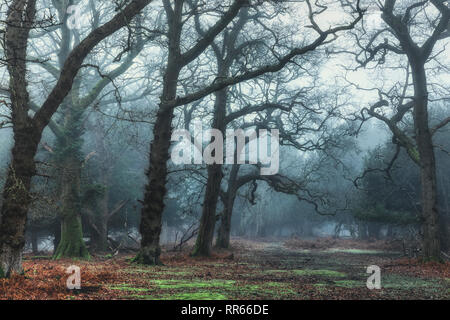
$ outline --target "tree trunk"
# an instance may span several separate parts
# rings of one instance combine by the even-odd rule
[[[166,101],[173,100],[176,96],[177,87],[180,70],[178,66],[178,62],[173,53],[169,53],[168,64],[164,80],[164,87],[162,96],[153,131],[153,141],[150,147],[150,162],[149,169],[147,173],[148,181],[145,191],[143,206],[141,212],[140,232],[142,237],[140,251],[136,257],[134,262],[150,265],[157,265],[162,264],[160,257],[160,237],[162,226],[162,215],[164,208],[164,199],[167,192],[166,188],[167,174],[167,162],[169,159],[169,150],[171,142],[172,126],[172,121],[174,114],[174,108],[167,106]]]
[[[25,243],[25,229],[27,218],[27,213],[31,202],[30,189],[31,179],[35,172],[35,167],[34,156],[36,152],[39,139],[32,128],[24,128],[20,130],[15,129],[15,144],[12,152],[13,159],[9,169],[4,189],[3,200],[1,211],[0,238],[0,276],[8,277],[13,273],[21,274],[23,272],[22,267],[22,253]]]
[[[213,163],[215,164],[208,165],[208,176],[205,195],[203,205],[203,207],[199,230],[192,256],[210,256],[213,240],[216,221],[216,210],[223,176],[222,169],[222,164]],[[224,89],[216,92],[215,97],[216,95],[214,110],[213,128],[220,130],[223,134],[225,130],[225,122],[227,99],[228,89]]]
[[[432,136],[429,128],[428,109],[428,97],[426,75],[424,65],[420,63],[417,65],[412,64],[415,95],[414,96],[415,101],[414,108],[414,119],[416,134],[416,139],[420,162],[421,191],[422,205],[423,255],[424,260],[440,260],[441,258],[439,235],[439,216],[437,206],[437,182],[435,157]]]
[[[54,254],[54,259],[67,258],[90,258],[83,239],[82,223],[81,222],[79,190],[80,180],[79,169],[79,160],[71,154],[69,154],[69,158],[63,162],[64,165],[61,180],[61,195],[62,207],[60,212],[61,226],[61,238],[57,248]]]
[[[222,165],[218,164],[215,164],[208,166],[208,181],[207,181],[205,197],[203,204],[202,216],[200,222],[199,232],[197,237],[195,246],[192,253],[192,256],[209,256],[211,253],[211,249],[213,240],[216,221],[216,211],[218,198],[220,191],[220,187],[223,176],[222,169]]]
[[[151,148],[150,159],[150,167],[147,174],[148,182],[146,188],[143,207],[141,213],[141,218],[140,231],[142,238],[140,251],[135,259],[136,262],[149,265],[161,265],[160,256],[161,251],[159,242],[162,224],[162,215],[164,208],[164,199],[167,191],[165,186],[167,178],[167,163],[169,156],[170,139],[172,128],[173,108],[168,110],[159,112],[156,121],[153,132],[154,138]]]
[[[89,258],[89,254],[85,245],[83,238],[82,228],[81,221],[81,217],[76,213],[74,214],[69,214],[63,217],[62,221],[61,232],[61,239],[57,249],[54,255],[54,259],[67,258]]]
[[[236,192],[227,197],[226,203],[224,207],[224,211],[222,216],[217,238],[216,245],[219,248],[227,249],[230,247],[231,227],[231,222],[234,204],[236,196]]]
[[[39,252],[38,243],[38,238],[37,231],[33,229],[31,231],[31,238],[32,252],[33,254],[37,254]]]
[[[30,99],[27,91],[26,68],[26,57],[29,33],[35,17],[36,9],[36,1],[12,1],[8,6],[6,26],[4,37],[4,46],[9,76],[9,84],[11,104],[11,119],[13,124],[14,138],[14,146],[12,150],[12,161],[8,171],[3,193],[3,203],[1,208],[0,241],[0,277],[8,277],[13,273],[22,273],[22,250],[25,244],[25,229],[28,209],[31,202],[30,191],[31,179],[36,170],[34,159],[41,136],[40,132],[35,129],[28,114]]]
[[[58,220],[57,220],[52,224],[53,236],[54,236],[53,243],[53,255],[55,254],[56,250],[57,249],[61,239],[61,222]]]
[[[218,235],[216,242],[216,246],[219,248],[228,249],[230,245],[231,226],[231,222],[234,205],[238,189],[237,179],[240,166],[239,164],[234,164],[232,167],[229,178],[228,183],[227,191],[225,195],[223,200],[224,204],[224,211],[221,218],[221,223],[219,228]]]
[[[91,231],[91,243],[90,250],[91,252],[100,253],[104,253],[108,251],[108,228],[107,226],[108,222],[106,217],[98,218],[95,227],[95,229]]]
[[[67,257],[90,258],[83,240],[83,234],[81,220],[81,210],[80,187],[82,164],[81,147],[83,142],[81,138],[84,130],[82,124],[83,114],[83,110],[69,105],[65,110],[64,128],[63,133],[57,140],[57,145],[55,149],[56,160],[61,170],[59,184],[62,205],[60,209],[61,227],[61,240],[54,254],[54,259],[58,259]]]
[[[94,206],[94,209],[89,212],[91,216],[91,224],[93,224],[91,230],[91,246],[90,248],[91,252],[104,253],[108,251],[108,223],[110,218],[109,211],[109,191],[105,190],[100,200],[99,206]],[[108,172],[107,167],[101,168],[102,176],[102,182],[103,186],[108,186],[110,181]]]

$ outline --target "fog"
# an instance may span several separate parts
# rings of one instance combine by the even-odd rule
[[[428,3],[408,10],[406,3],[398,4],[394,12],[416,12],[408,27],[414,40],[423,48],[421,61],[412,61],[399,34],[372,2],[361,1],[370,14],[365,15],[356,2],[327,1],[327,8],[306,1],[256,2],[246,6],[230,1],[181,1],[177,6],[167,1],[140,1],[143,11],[131,12],[125,28],[119,16],[102,39],[91,32],[112,19],[118,9],[112,2],[74,1],[75,12],[51,0],[37,1],[36,16],[43,26],[29,27],[25,64],[11,62],[13,54],[21,54],[20,46],[2,41],[0,72],[0,184],[3,221],[15,221],[16,225],[2,225],[3,230],[24,238],[24,252],[52,254],[56,258],[103,253],[134,252],[144,261],[159,261],[160,246],[170,251],[191,247],[193,255],[210,255],[214,247],[229,248],[231,239],[311,239],[327,237],[366,240],[396,240],[410,243],[431,257],[435,252],[419,234],[441,238],[439,252],[447,252],[450,193],[450,145],[449,116],[448,29],[438,30],[442,36],[434,38],[429,17],[440,18],[442,9]],[[225,150],[219,139],[229,130],[255,133],[240,148],[237,142]],[[215,129],[214,138],[196,136],[192,126],[197,122],[206,129]],[[278,170],[264,174],[263,152],[271,154]],[[15,233],[25,221],[9,218],[27,215],[25,234]],[[422,221],[439,221],[439,233]],[[12,18],[3,5],[0,9],[1,20]],[[175,129],[183,133],[185,149],[181,148]],[[430,188],[433,195],[426,200],[421,188]],[[230,149],[232,162],[223,161]],[[428,92],[426,99],[419,103],[422,92]],[[268,142],[260,143],[267,131]],[[175,161],[176,155],[188,162]]]

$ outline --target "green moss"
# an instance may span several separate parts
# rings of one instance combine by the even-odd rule
[[[398,275],[386,275],[381,277],[381,287],[384,289],[391,289],[410,290],[414,289],[435,290],[441,290],[444,286],[437,281],[433,279],[425,279],[409,277]],[[335,280],[334,282],[336,286],[341,287],[349,288],[366,287],[366,280]]]
[[[335,278],[336,277],[344,277],[347,275],[344,273],[332,270],[318,270],[306,269],[302,269],[300,270],[293,270],[292,272],[297,275],[302,276],[316,276],[331,277]]]
[[[419,153],[417,149],[413,147],[411,147],[407,149],[407,151],[409,155],[412,159],[413,160],[417,163],[420,163],[420,157]]]
[[[123,297],[126,298],[132,299],[155,300],[227,300],[227,296],[220,293],[213,292],[201,291],[202,292],[184,293],[165,294],[161,295],[134,295]]]
[[[417,289],[421,288],[424,289],[443,288],[444,285],[433,279],[425,279],[419,278],[409,277],[398,275],[387,275],[381,278],[381,284],[382,288],[397,289],[409,290],[412,289]]]
[[[232,280],[219,280],[201,281],[175,280],[171,279],[169,280],[151,280],[150,282],[155,285],[162,289],[172,289],[193,288],[231,288],[236,282]]]
[[[61,240],[56,250],[53,258],[56,260],[63,258],[70,258],[91,259],[83,239],[83,234],[82,230],[81,217],[76,213],[72,212],[72,210],[64,210],[63,208],[64,216],[62,227]]]
[[[159,290],[167,290],[171,293],[164,293],[164,291],[160,294],[143,296],[141,295],[135,296],[135,298],[146,299],[163,299],[176,300],[181,299],[204,300],[227,299],[227,297],[236,298],[244,296],[249,297],[264,297],[277,298],[295,295],[296,293],[288,283],[270,282],[262,284],[244,284],[231,280],[210,280],[210,281],[196,280],[154,279],[149,281],[151,286],[157,286]],[[125,284],[111,287],[114,290],[120,290],[134,292],[138,293],[143,292],[152,291],[151,287],[149,289],[132,287]],[[210,289],[206,293],[205,289]]]
[[[290,284],[279,282],[270,282],[263,285],[263,292],[275,298],[278,297],[283,297],[291,295],[296,295],[297,293],[291,286]]]
[[[174,294],[171,298],[175,300],[225,300],[228,298],[224,295],[219,293],[213,292],[197,292],[193,293],[186,293]]]
[[[5,278],[5,274],[1,266],[0,269],[0,279],[3,278]]]

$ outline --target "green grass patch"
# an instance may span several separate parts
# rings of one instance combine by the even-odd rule
[[[421,289],[427,291],[433,291],[440,290],[444,289],[444,285],[433,279],[425,279],[409,277],[398,275],[382,275],[381,280],[381,289],[397,289],[404,290]],[[360,280],[334,280],[335,285],[339,287],[351,288],[366,287],[366,279]]]
[[[444,285],[433,279],[425,279],[419,278],[409,277],[398,275],[387,275],[381,278],[381,287],[391,289],[399,289],[408,290],[420,288],[423,289],[443,289]]]
[[[237,298],[242,297],[243,295],[247,298],[261,298],[276,299],[285,298],[294,295],[296,295],[296,291],[292,288],[290,284],[286,283],[278,282],[268,282],[260,284],[242,284],[238,283],[231,288],[224,289],[231,296]]]
[[[344,277],[347,275],[344,273],[332,270],[325,270],[327,269],[321,270],[305,269],[301,269],[299,270],[292,270],[292,271],[295,275],[304,276],[320,276],[324,277],[337,278]]]
[[[157,286],[161,289],[173,289],[196,288],[231,288],[235,284],[235,280],[211,280],[207,281],[195,280],[194,281],[188,280],[159,279],[157,280],[150,280],[150,283]]]
[[[153,300],[227,300],[227,296],[220,293],[213,292],[201,291],[202,292],[182,293],[167,294],[157,295],[134,295],[123,297],[130,299]]]
[[[317,283],[312,286],[319,287],[324,287],[328,285],[325,283]]]

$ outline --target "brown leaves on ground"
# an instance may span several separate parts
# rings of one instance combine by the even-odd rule
[[[234,249],[216,251],[210,258],[194,258],[189,255],[190,249],[186,248],[183,252],[164,252],[162,256],[164,266],[148,267],[131,263],[131,255],[120,255],[110,259],[103,257],[95,257],[88,261],[61,260],[57,261],[47,258],[25,259],[24,264],[25,276],[15,276],[10,279],[0,279],[0,299],[26,300],[31,299],[65,300],[70,299],[127,299],[159,297],[170,297],[174,294],[202,291],[213,291],[224,294],[229,299],[428,299],[448,297],[448,290],[442,289],[442,283],[447,283],[450,276],[450,263],[421,263],[417,260],[403,258],[399,255],[385,254],[377,255],[321,251],[319,248],[327,249],[331,247],[380,250],[386,247],[381,243],[376,246],[373,242],[362,243],[349,240],[319,239],[314,241],[295,239],[289,240],[284,247],[281,242],[266,242],[235,239],[232,243]],[[372,264],[380,265],[384,275],[392,275],[413,283],[409,288],[396,288],[384,290],[368,290],[365,286],[365,267]],[[66,271],[70,265],[80,266],[81,272],[82,289],[73,291],[66,288],[66,282],[69,276]],[[178,281],[189,284],[222,282],[233,281],[233,285],[226,287],[201,287],[197,289],[192,287],[173,288],[169,285],[161,286],[161,281]],[[422,287],[414,286],[414,280],[437,282],[441,285],[424,293]],[[299,270],[312,270],[344,273],[345,277],[329,275],[295,273]],[[349,282],[349,287],[338,286],[339,281]],[[305,253],[306,248],[318,249]]]
[[[102,284],[118,280],[119,273],[117,272],[118,263],[114,261],[92,261],[88,262],[84,261],[60,260],[58,261],[37,259],[35,260],[26,260],[23,264],[25,276],[15,275],[10,279],[0,279],[0,299],[29,300],[42,299],[56,300],[73,298],[74,291],[68,290],[66,286],[66,281],[70,275],[66,273],[67,268],[72,265],[78,265],[81,269],[81,276],[84,289],[79,292],[78,299],[84,299],[97,298],[101,297],[102,290]],[[92,296],[92,291],[97,291]]]
[[[382,268],[387,271],[394,272],[400,274],[406,274],[424,278],[434,278],[439,277],[443,278],[450,279],[450,262],[441,263],[435,262],[430,262],[422,263],[417,259],[402,258],[396,259],[394,264],[382,265]]]

